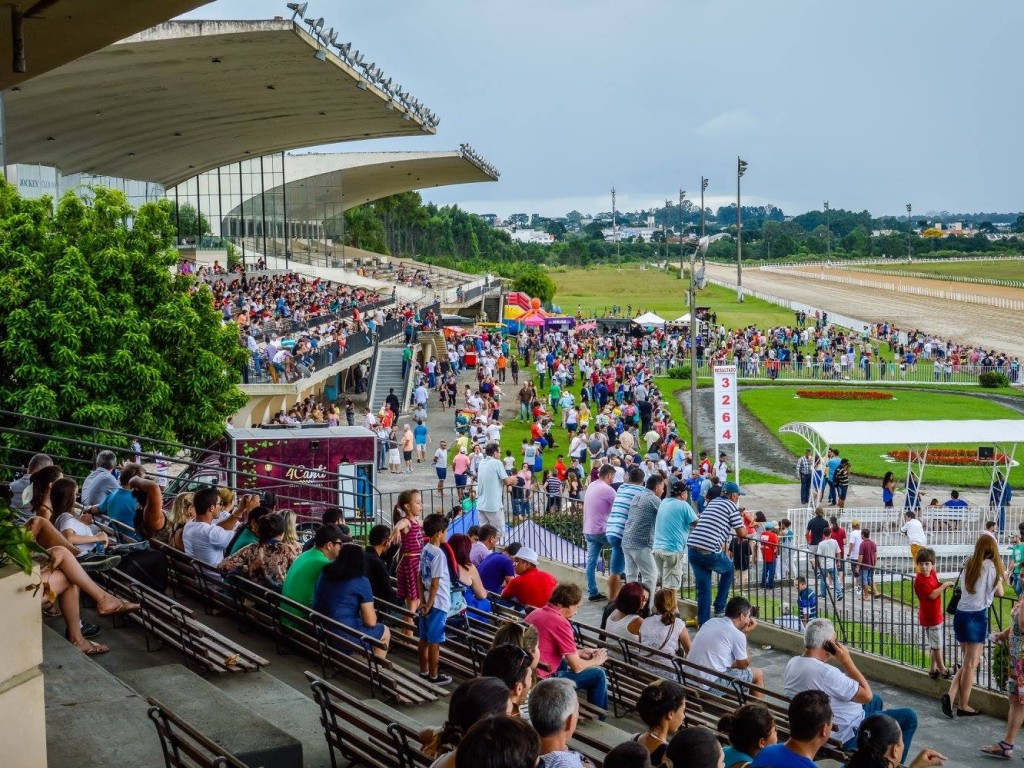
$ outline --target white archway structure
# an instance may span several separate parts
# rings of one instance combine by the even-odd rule
[[[830,446],[873,445],[907,445],[909,450],[907,466],[907,480],[916,467],[916,481],[919,487],[927,461],[929,447],[938,445],[969,444],[994,447],[997,452],[993,462],[989,490],[990,499],[999,474],[1007,482],[1018,444],[1024,441],[1024,419],[999,419],[995,420],[940,420],[934,421],[912,420],[902,421],[792,422],[784,425],[778,430],[782,434],[796,434],[805,439],[813,452],[815,460],[820,460],[823,467],[827,465],[827,454]],[[812,509],[814,494],[808,507]],[[820,485],[813,490],[822,490]]]

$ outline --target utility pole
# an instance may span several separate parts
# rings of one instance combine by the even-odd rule
[[[710,180],[702,176],[701,179],[701,237],[705,237],[705,208],[704,195]]]
[[[679,192],[678,217],[680,245],[680,279],[683,279],[684,262],[683,253],[683,239],[682,235],[683,229],[683,224],[682,215],[683,217],[682,205],[686,194],[684,190],[680,189]]]
[[[663,232],[663,240],[665,248],[665,259],[667,264],[669,257],[669,251],[667,239],[667,218],[670,207],[670,201],[666,200],[665,203],[665,211],[663,217],[662,234]]]
[[[736,213],[737,219],[737,299],[739,303],[743,303],[742,274],[742,231],[741,208],[741,190],[740,181],[748,165],[749,164],[738,156],[737,161],[737,209]]]
[[[908,218],[907,252],[908,258],[908,262],[911,262],[913,257],[912,236],[913,232],[912,215],[912,204],[908,203],[906,207]]]
[[[829,203],[826,199],[823,206],[826,221],[827,237],[827,259],[830,260],[831,250],[830,223],[829,210],[830,212]]]
[[[691,462],[695,462],[698,457],[697,447],[698,441],[697,378],[697,358],[696,354],[697,342],[696,291],[695,269],[697,248],[690,257],[690,266],[688,300],[690,317],[689,330],[691,357],[690,388],[690,440]],[[681,219],[682,209],[682,202],[685,195],[684,191],[680,189],[680,260],[682,269],[683,257],[683,244]],[[705,185],[702,177],[702,204],[703,202],[703,189]],[[702,220],[703,218],[703,204],[702,206]]]
[[[621,272],[621,258],[618,233],[617,230],[616,194],[616,192],[614,185],[611,190],[613,213],[613,238],[616,244],[616,254],[619,272]]]

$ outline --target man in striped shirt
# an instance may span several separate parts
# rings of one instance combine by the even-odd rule
[[[796,466],[796,472],[800,484],[801,504],[809,504],[811,483],[813,471],[812,451],[809,447],[805,452],[804,456],[799,459]]]
[[[625,558],[622,547],[622,542],[625,526],[633,499],[644,491],[644,473],[641,467],[633,467],[629,472],[625,481],[618,488],[606,523],[605,534],[611,548],[611,554],[609,570],[609,600],[614,602],[622,583],[621,578],[625,572]]]
[[[735,482],[725,482],[722,487],[722,495],[708,503],[691,533],[688,543],[688,559],[694,574],[697,590],[698,624],[703,626],[711,617],[711,582],[713,573],[719,574],[717,594],[714,603],[716,615],[723,615],[727,603],[734,575],[733,559],[724,552],[725,546],[733,535],[745,537],[747,532],[737,505],[739,496],[744,494]]]

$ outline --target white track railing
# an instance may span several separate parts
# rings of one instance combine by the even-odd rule
[[[847,285],[940,299],[948,301],[957,301],[978,304],[1016,311],[1024,311],[1024,301],[995,296],[990,296],[950,290],[936,289],[913,285],[906,285],[901,282],[887,282],[846,277],[825,272],[812,272],[801,266],[783,270],[777,268],[777,271],[785,271],[795,276]]]

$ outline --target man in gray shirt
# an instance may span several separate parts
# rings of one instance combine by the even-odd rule
[[[83,507],[99,506],[109,494],[120,488],[118,480],[114,477],[113,472],[117,462],[117,458],[113,451],[104,450],[97,455],[96,467],[85,479],[82,485],[81,496]]]
[[[655,473],[646,481],[645,489],[632,500],[623,534],[622,545],[626,566],[626,582],[642,581],[650,594],[653,595],[658,576],[658,571],[653,559],[654,528],[658,511],[666,486],[665,479],[661,474]]]

